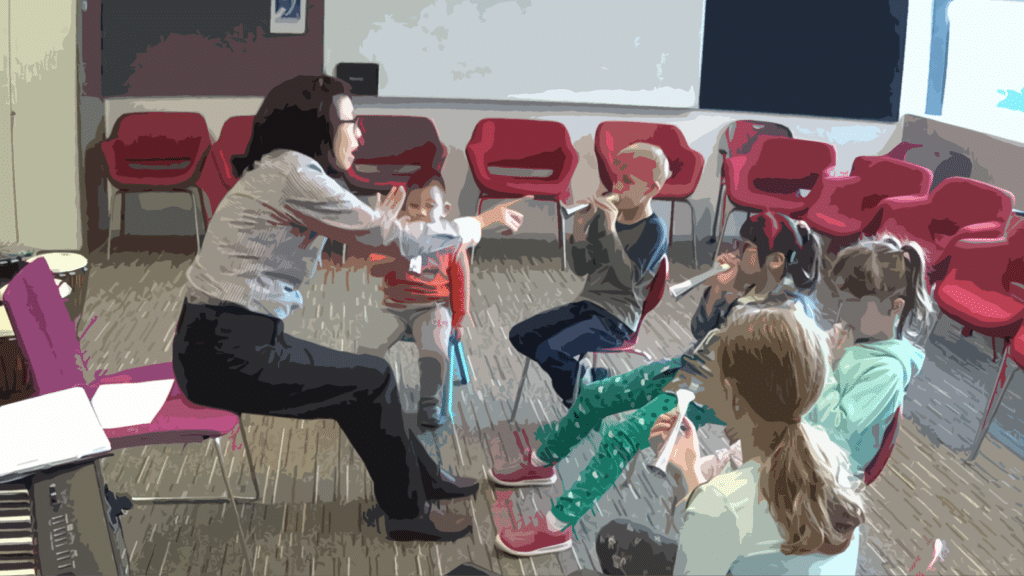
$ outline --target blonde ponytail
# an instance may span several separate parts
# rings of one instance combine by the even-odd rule
[[[848,474],[849,464],[839,447],[830,440],[824,431],[803,423],[795,423],[787,426],[767,466],[763,468],[759,487],[773,517],[782,528],[784,541],[780,549],[784,554],[797,555],[828,551],[842,551],[849,545],[853,530],[864,521],[864,508],[859,481]]]
[[[742,309],[734,313],[720,335],[718,346],[721,377],[730,381],[753,413],[766,423],[785,424],[776,438],[765,446],[772,453],[769,462],[760,469],[759,489],[785,540],[780,550],[785,554],[836,553],[848,545],[854,528],[864,521],[862,482],[852,476],[847,454],[830,439],[824,429],[803,422],[802,417],[818,400],[829,372],[826,336],[807,316],[789,308]]]

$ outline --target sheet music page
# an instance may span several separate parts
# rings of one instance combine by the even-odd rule
[[[12,480],[28,473],[75,461],[110,451],[111,446],[94,412],[84,389],[76,387],[61,391],[30,398],[0,407],[0,436],[3,440],[3,448],[0,452],[0,481]]]
[[[145,425],[151,423],[166,401],[174,381],[172,379],[145,382],[106,384],[100,386],[92,399],[92,406],[103,429],[111,429],[129,426]]]

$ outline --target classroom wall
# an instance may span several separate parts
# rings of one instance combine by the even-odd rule
[[[904,119],[903,140],[923,146],[907,152],[906,160],[933,170],[938,178],[942,172],[951,173],[940,165],[944,162],[956,168],[956,154],[962,155],[970,161],[970,178],[1008,190],[1015,195],[1015,208],[1024,209],[1024,172],[1021,168],[1021,162],[1024,158],[1024,144],[1005,139],[940,121],[934,118],[910,115]]]
[[[428,116],[434,119],[442,140],[450,149],[444,172],[455,216],[475,213],[478,191],[469,171],[465,147],[477,122],[488,117],[530,118],[563,122],[581,158],[571,183],[574,199],[587,198],[597,190],[599,182],[594,144],[594,133],[598,124],[607,120],[629,120],[675,124],[680,127],[691,146],[705,157],[705,170],[692,200],[696,209],[698,237],[703,239],[711,234],[712,216],[719,189],[720,159],[716,151],[720,133],[731,121],[752,117],[746,114],[614,107],[525,103],[436,101],[417,99],[356,97],[357,114],[399,114]],[[855,157],[883,153],[900,141],[899,125],[895,123],[858,122],[806,117],[783,117],[771,115],[756,115],[751,118],[785,124],[799,138],[832,143],[837,149],[837,172],[848,171]],[[142,111],[197,111],[204,115],[215,139],[225,119],[232,116],[254,114],[262,101],[258,98],[222,98],[142,99],[108,98],[105,102],[107,125],[111,125],[121,114]],[[141,194],[128,199],[128,232],[134,234],[189,234],[193,230],[189,201],[183,194],[180,198]],[[534,202],[522,206],[526,220],[519,237],[555,240],[554,206],[550,203]],[[685,205],[676,204],[675,239],[687,239],[691,233],[690,217]],[[668,222],[670,205],[666,202],[655,202],[655,210]],[[488,231],[484,237],[499,237],[496,231]]]

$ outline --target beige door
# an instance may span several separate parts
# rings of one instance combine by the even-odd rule
[[[79,250],[83,246],[79,187],[79,140],[77,60],[77,5],[75,0],[0,0],[5,7],[9,2],[12,95],[11,106],[15,114],[13,128],[14,169],[20,242],[33,248],[51,250]]]
[[[0,245],[18,242],[17,216],[14,183],[11,123],[11,86],[10,82],[11,64],[9,45],[10,29],[8,16],[10,0],[0,0]]]

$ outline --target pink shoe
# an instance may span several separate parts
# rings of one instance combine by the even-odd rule
[[[533,466],[532,461],[532,451],[528,451],[524,461],[499,470],[493,468],[488,471],[488,477],[496,484],[509,487],[541,486],[554,485],[557,480],[557,474],[553,465],[543,466]]]
[[[572,536],[571,527],[567,527],[561,531],[557,531],[548,527],[545,515],[539,515],[537,522],[530,525],[499,531],[495,541],[497,549],[514,556],[536,556],[564,551],[572,548]]]

